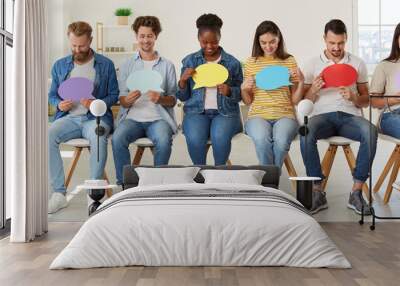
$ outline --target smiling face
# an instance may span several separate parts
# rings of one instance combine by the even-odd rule
[[[259,42],[260,46],[264,53],[264,56],[275,56],[275,54],[278,48],[279,44],[279,38],[278,36],[271,33],[266,33],[259,36]]]
[[[89,58],[91,54],[90,50],[90,46],[92,41],[92,38],[87,36],[86,34],[80,36],[76,36],[73,32],[69,33],[69,38],[71,49],[72,54],[75,61],[81,62],[85,62]]]
[[[155,51],[154,50],[154,48],[157,37],[153,31],[151,27],[141,26],[140,26],[136,35],[137,42],[138,44],[138,48],[142,51],[147,53]]]
[[[331,31],[328,31],[324,38],[326,45],[326,49],[328,53],[331,57],[338,58],[342,58],[345,52],[345,47],[347,39],[347,35],[345,34],[336,34]]]
[[[220,36],[217,32],[209,30],[205,30],[199,34],[198,39],[202,50],[203,50],[205,58],[206,57],[214,57],[218,55],[219,51],[219,46]]]

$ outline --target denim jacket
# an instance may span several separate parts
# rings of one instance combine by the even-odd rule
[[[229,96],[225,96],[218,93],[217,96],[218,112],[222,115],[231,117],[240,115],[239,106],[238,104],[241,100],[241,95],[240,86],[243,80],[243,75],[241,65],[239,61],[231,55],[227,53],[221,48],[221,59],[219,63],[227,68],[229,75],[227,80],[225,83],[230,86],[231,92]],[[205,96],[205,87],[193,90],[194,85],[195,83],[191,77],[187,82],[186,89],[180,89],[178,85],[177,98],[180,100],[185,102],[184,109],[184,113],[200,113],[204,112]],[[186,68],[195,68],[200,65],[206,63],[202,50],[191,54],[185,57],[182,62],[181,74],[183,74]]]
[[[93,51],[94,55],[94,68],[96,73],[94,83],[94,89],[92,94],[95,98],[103,100],[107,106],[107,110],[105,114],[101,119],[112,129],[113,127],[113,117],[111,109],[111,106],[115,104],[118,100],[119,89],[113,62],[109,59]],[[48,102],[57,108],[57,109],[54,119],[56,120],[68,114],[70,112],[64,112],[59,109],[58,105],[62,100],[58,93],[58,89],[61,83],[68,79],[71,72],[74,67],[73,57],[70,55],[56,61],[53,66],[51,73],[52,77],[52,81],[48,96]],[[95,117],[88,111],[87,115],[89,119],[94,119]]]
[[[163,79],[160,87],[165,91],[161,93],[161,96],[167,95],[176,97],[175,96],[177,88],[176,75],[175,68],[172,62],[163,57],[159,56],[157,61],[152,69],[160,73]],[[144,69],[144,63],[140,56],[140,52],[136,52],[132,57],[127,60],[121,65],[120,72],[119,84],[120,88],[120,96],[125,96],[129,94],[129,90],[126,84],[126,80],[132,72],[138,71]],[[172,129],[175,134],[178,129],[174,111],[174,107],[167,107],[157,104],[158,110],[161,117],[169,124]],[[129,111],[129,108],[125,108],[121,105],[120,110],[118,115],[117,124],[118,124],[125,119]]]

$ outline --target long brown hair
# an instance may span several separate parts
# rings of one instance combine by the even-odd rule
[[[279,39],[278,47],[275,54],[280,59],[284,60],[290,57],[291,55],[286,52],[284,40],[281,32],[279,28],[274,22],[270,21],[264,21],[260,24],[259,24],[256,30],[253,43],[252,56],[256,58],[264,56],[264,51],[263,51],[259,42],[259,37],[264,34],[269,33],[274,35],[278,37]]]
[[[400,58],[400,48],[399,44],[400,30],[400,22],[396,27],[395,29],[393,38],[391,51],[389,57],[385,58],[384,61],[397,62]]]

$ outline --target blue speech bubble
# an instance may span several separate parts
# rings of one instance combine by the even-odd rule
[[[283,86],[287,86],[292,85],[289,80],[290,74],[288,68],[283,66],[270,66],[265,68],[256,74],[255,78],[256,82],[256,86],[261,89],[268,90],[273,90],[279,88]]]
[[[136,71],[130,74],[126,82],[127,87],[131,91],[137,90],[144,94],[151,90],[158,92],[163,92],[164,90],[160,87],[162,83],[162,77],[159,72],[153,70],[143,69],[145,70]]]

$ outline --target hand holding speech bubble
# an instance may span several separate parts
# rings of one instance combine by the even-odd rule
[[[229,73],[228,71],[223,65],[215,63],[208,63],[200,65],[196,68],[196,72],[193,76],[193,78],[195,85],[193,89],[204,87],[214,87],[225,82],[228,79]]]
[[[268,90],[273,90],[279,88],[283,86],[287,86],[292,85],[289,80],[290,76],[289,69],[283,66],[268,66],[256,74],[255,78],[256,80],[256,86],[261,89]]]
[[[346,64],[334,64],[327,67],[322,71],[321,75],[325,83],[324,88],[335,87],[350,86],[357,82],[358,74],[356,69],[350,65]]]
[[[62,99],[66,100],[70,100],[74,102],[80,102],[81,99],[96,99],[92,94],[94,87],[94,82],[86,78],[80,77],[74,77],[70,78],[62,83],[61,84],[58,89],[58,93]]]
[[[130,74],[126,82],[127,87],[131,91],[137,90],[144,94],[151,90],[158,92],[163,92],[164,90],[160,87],[162,83],[162,77],[160,73],[154,70],[144,69],[145,70],[136,71]]]

